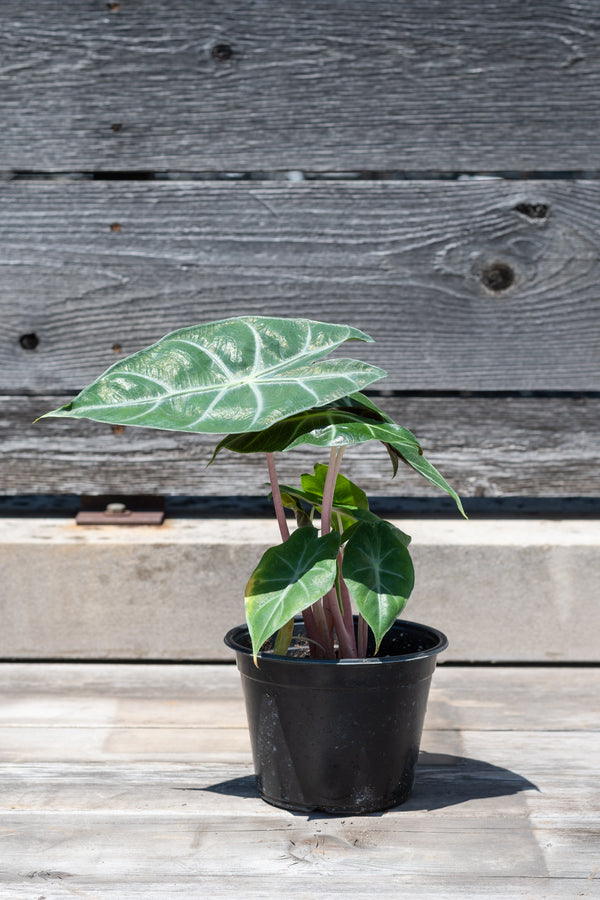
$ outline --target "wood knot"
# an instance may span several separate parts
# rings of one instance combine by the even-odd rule
[[[20,346],[25,350],[29,351],[33,351],[37,348],[39,344],[39,340],[38,336],[34,333],[28,333],[20,336],[19,341]]]
[[[543,203],[532,203],[524,202],[518,204],[514,207],[515,211],[531,219],[543,219],[547,218],[549,211],[548,205]]]
[[[233,54],[233,49],[228,43],[221,42],[214,45],[211,50],[211,57],[218,62],[226,61],[232,58]]]
[[[481,280],[485,287],[492,292],[497,293],[507,290],[515,282],[515,273],[511,266],[505,263],[499,262],[492,262],[485,266],[481,274]]]

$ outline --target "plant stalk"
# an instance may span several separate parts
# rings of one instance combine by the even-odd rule
[[[356,658],[357,654],[351,611],[349,607],[350,598],[346,587],[341,577],[341,564],[342,556],[341,551],[338,557],[338,572],[343,611],[340,608],[337,591],[335,587],[326,595],[323,601],[326,612],[329,612],[338,636],[341,657],[348,658]],[[321,535],[331,532],[331,525],[335,488],[345,447],[331,449],[328,469],[323,492],[323,501],[321,511]],[[348,621],[348,611],[351,615]]]
[[[332,446],[331,450],[329,463],[323,491],[323,499],[321,511],[321,535],[328,534],[331,530],[332,509],[336,483],[340,468],[342,457],[344,453],[345,447],[336,448]]]
[[[275,465],[273,453],[266,453],[269,476],[272,492],[274,506],[282,540],[285,542],[290,536],[289,528],[287,522],[281,496]]]
[[[317,607],[320,603],[304,610],[302,614],[306,635],[309,640],[311,656],[321,657],[323,653],[322,649],[323,645],[328,649],[327,629],[322,627],[321,616],[324,623],[325,619],[321,604],[320,617]],[[289,530],[282,500],[273,453],[266,453],[269,476],[276,515],[283,543],[291,536]],[[330,653],[333,655],[333,646]]]
[[[359,615],[358,620],[358,625],[357,629],[358,635],[358,657],[362,659],[366,657],[367,653],[368,631],[368,625],[362,615]]]
[[[353,659],[358,655],[354,627],[354,623],[350,593],[342,575],[343,550],[340,550],[338,557],[338,571],[340,596],[342,603],[342,613],[344,625],[348,636],[352,653],[351,655]]]

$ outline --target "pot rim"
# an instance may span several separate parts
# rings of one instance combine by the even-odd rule
[[[289,657],[261,651],[257,655],[257,659],[285,662],[287,664],[304,666],[308,665],[345,666],[384,665],[430,657],[438,654],[447,649],[449,643],[446,635],[434,627],[402,619],[396,619],[390,630],[396,627],[407,626],[411,629],[427,632],[437,639],[435,644],[429,648],[411,653],[378,657],[331,659],[316,659],[308,657]],[[227,632],[224,638],[224,642],[230,649],[247,656],[252,656],[252,649],[239,643],[238,638],[243,634],[249,634],[246,623],[234,627]],[[295,616],[294,622],[302,623],[302,616]]]

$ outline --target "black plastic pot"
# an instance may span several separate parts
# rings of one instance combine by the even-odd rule
[[[407,801],[412,789],[429,689],[437,655],[447,647],[447,638],[440,632],[424,625],[398,620],[384,639],[377,657],[358,660],[319,660],[284,657],[263,652],[258,655],[258,667],[254,665],[247,628],[242,626],[230,630],[224,642],[235,651],[245,698],[258,789],[263,799],[276,806],[306,812],[317,810],[338,814],[368,813],[391,807]],[[303,633],[302,619],[296,619],[295,633]]]

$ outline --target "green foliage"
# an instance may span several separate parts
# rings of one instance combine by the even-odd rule
[[[213,433],[259,431],[284,418],[315,406],[320,406],[386,376],[384,370],[353,359],[321,359],[347,340],[372,341],[369,336],[354,328],[302,319],[285,319],[251,316],[224,320],[175,331],[149,347],[115,364],[64,407],[44,415],[51,416],[86,418],[109,423],[191,432]]]
[[[285,654],[292,634],[294,616],[303,612],[307,629],[317,628],[312,645],[332,648],[334,626],[341,646],[356,656],[355,636],[350,631],[351,599],[374,634],[377,646],[402,610],[414,584],[414,572],[408,549],[410,537],[371,512],[365,492],[338,473],[341,449],[377,439],[389,454],[394,477],[401,461],[454,499],[460,512],[465,515],[459,496],[426,457],[415,435],[395,422],[360,390],[386,375],[382,369],[354,359],[324,358],[347,340],[371,342],[372,338],[355,328],[303,319],[246,316],[183,328],[112,366],[69,403],[44,415],[88,419],[117,424],[190,432],[223,433],[212,459],[222,450],[244,453],[290,451],[303,446],[332,449],[332,468],[318,463],[313,472],[302,474],[299,487],[278,485],[271,456],[269,463],[283,542],[265,552],[248,583],[245,599],[247,619],[255,658],[265,641],[275,635],[275,652]],[[293,510],[298,527],[289,538],[282,507]],[[331,522],[331,532],[321,536],[313,525],[316,514]]]
[[[381,520],[377,523],[360,523],[353,532],[345,547],[342,570],[342,574],[360,613],[372,630],[376,640],[376,653],[382,639],[404,607],[414,585],[414,569],[407,547],[405,535],[389,523]]]
[[[283,627],[295,616],[316,602],[334,586],[336,575],[336,560],[340,545],[340,536],[336,531],[319,538],[317,530],[310,526],[297,529],[285,542],[267,550],[249,580],[245,593],[246,616],[255,656],[265,641]]]

